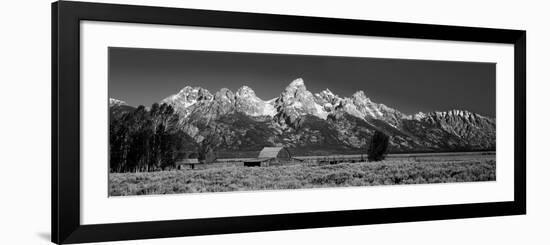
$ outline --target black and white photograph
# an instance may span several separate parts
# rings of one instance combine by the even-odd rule
[[[390,244],[457,245],[476,244],[550,244],[548,225],[550,214],[548,147],[549,98],[550,16],[544,1],[365,1],[295,1],[67,0],[41,1],[8,1],[3,6],[3,58],[2,133],[3,194],[0,244],[191,244],[256,245],[306,244],[325,245],[366,243]]]
[[[182,193],[280,190],[296,189],[489,181],[496,181],[496,124],[495,120],[496,98],[496,65],[492,63],[279,54],[152,49],[108,47],[109,133],[109,196],[146,195]]]

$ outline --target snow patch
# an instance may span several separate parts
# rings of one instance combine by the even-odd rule
[[[272,104],[268,103],[264,103],[263,111],[260,113],[265,116],[269,116],[274,117],[277,112],[275,108]]]
[[[304,81],[302,78],[298,78],[296,79],[290,83],[289,87],[294,87],[305,86]]]
[[[109,98],[109,106],[117,106],[126,105],[128,104],[124,101],[112,98]]]
[[[327,113],[319,104],[315,103],[314,104],[316,111],[316,116],[317,116],[322,119],[326,120],[328,115],[328,111]]]

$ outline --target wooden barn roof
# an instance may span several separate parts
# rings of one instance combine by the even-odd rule
[[[242,162],[248,163],[255,162],[262,162],[267,161],[274,158],[250,158],[252,159],[247,159]]]
[[[176,164],[197,164],[199,163],[198,159],[194,158],[191,158],[187,159],[181,159],[176,162]]]
[[[276,158],[278,154],[282,149],[283,151],[283,147],[264,147],[260,152],[258,158]]]

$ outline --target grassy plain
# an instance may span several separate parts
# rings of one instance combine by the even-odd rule
[[[180,170],[156,172],[134,173],[109,173],[109,196],[116,196],[160,194],[211,192],[267,190],[338,187],[437,183],[485,181],[495,181],[496,167],[494,156],[486,156],[455,158],[435,157],[431,158],[415,159],[408,158],[400,159],[390,159],[379,162],[344,163],[333,165],[313,166],[297,165],[265,167],[255,167],[227,166],[197,170]]]

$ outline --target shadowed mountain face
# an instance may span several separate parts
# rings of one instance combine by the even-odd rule
[[[358,91],[348,98],[335,95],[328,88],[315,94],[308,91],[303,79],[296,79],[286,87],[279,97],[266,101],[258,98],[252,88],[244,86],[234,92],[224,88],[213,94],[207,90],[199,87],[187,87],[159,102],[171,105],[179,116],[179,126],[198,143],[208,137],[216,139],[215,147],[219,157],[254,157],[260,149],[266,146],[287,146],[294,155],[354,154],[365,152],[368,142],[376,130],[382,131],[390,136],[390,152],[450,151],[494,150],[496,142],[496,127],[494,119],[463,110],[453,110],[445,112],[418,113],[414,115],[406,115],[393,108],[371,101],[363,91]],[[123,102],[115,99],[110,99],[111,113],[125,113],[130,107]]]

